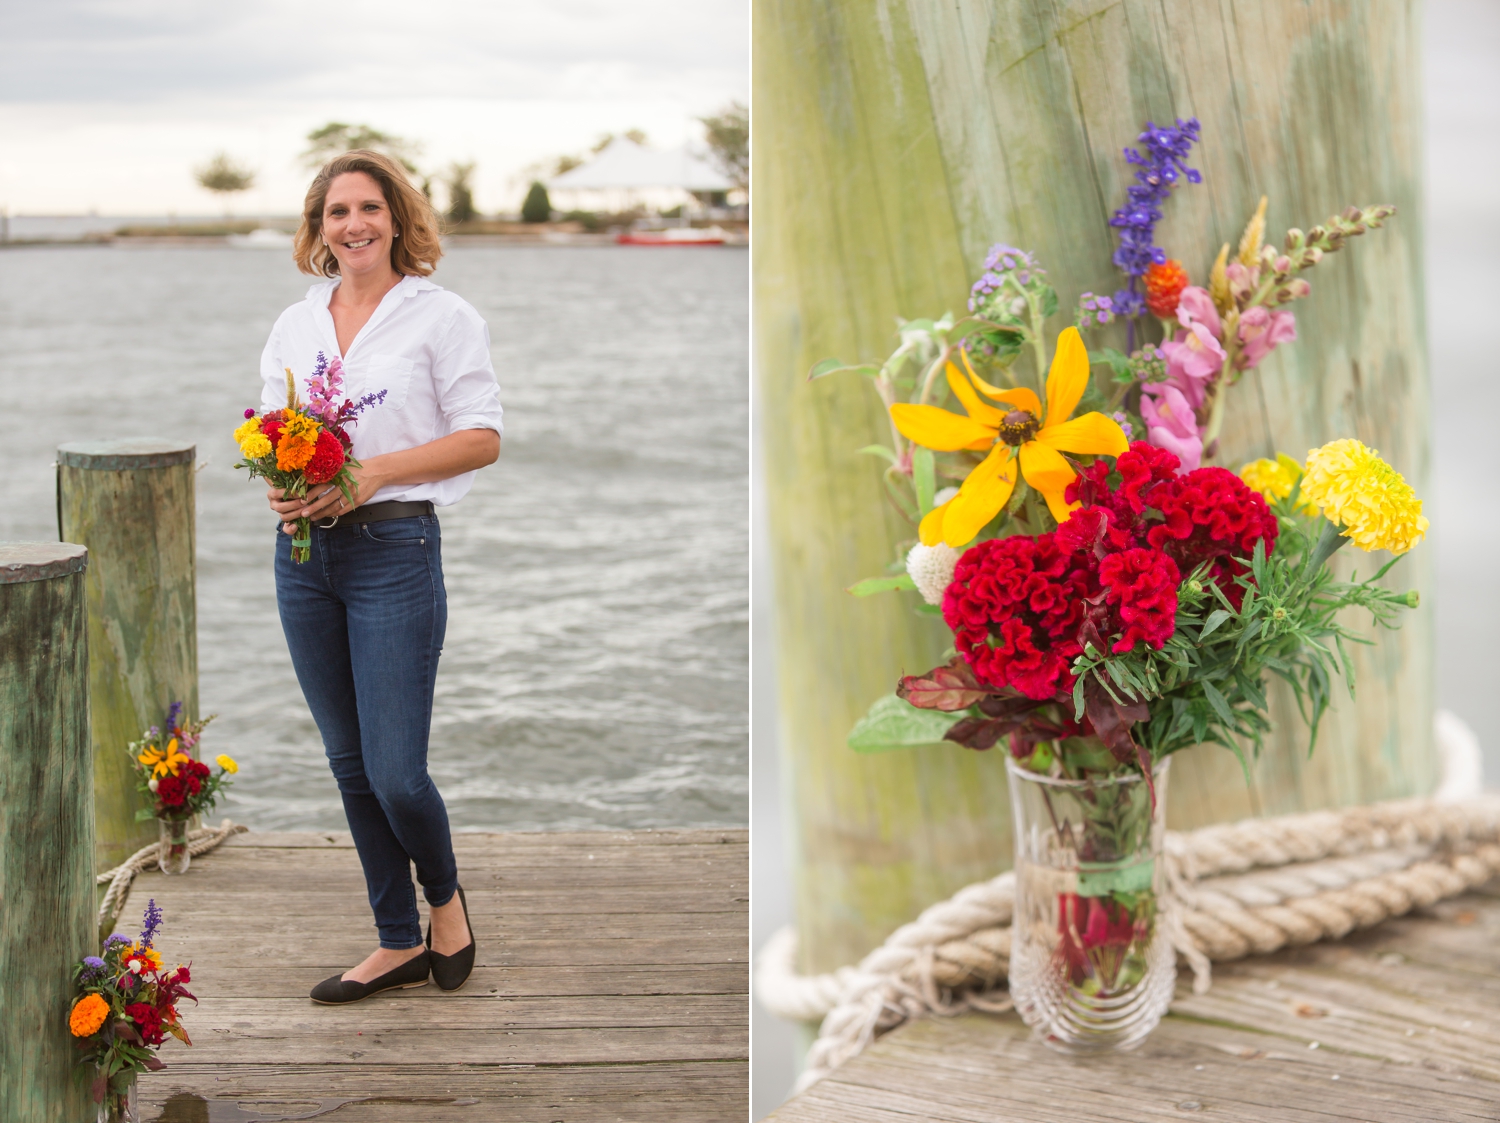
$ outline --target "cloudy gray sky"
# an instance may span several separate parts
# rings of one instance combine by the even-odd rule
[[[192,178],[191,170],[221,148],[259,171],[259,186],[234,204],[238,213],[295,213],[308,177],[296,160],[308,131],[332,119],[363,123],[421,141],[423,168],[470,160],[477,162],[476,195],[482,210],[514,205],[516,172],[540,158],[586,148],[600,133],[638,127],[664,148],[698,139],[696,118],[734,99],[748,101],[748,5],[742,0],[551,0],[545,3],[367,0],[355,5],[318,0],[239,0],[231,5],[175,0],[0,0],[0,204],[14,213],[213,214],[221,208]]]

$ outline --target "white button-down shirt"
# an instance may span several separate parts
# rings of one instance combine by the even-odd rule
[[[423,277],[405,276],[384,297],[343,358],[344,394],[352,400],[385,389],[384,401],[366,408],[348,430],[356,460],[419,446],[463,429],[489,429],[503,433],[498,387],[490,355],[488,326],[470,304]],[[277,320],[262,355],[263,405],[268,410],[286,407],[285,367],[292,369],[302,399],[320,351],[330,360],[340,355],[329,303],[339,279],[313,284],[303,301],[286,309]],[[364,501],[429,500],[440,507],[454,504],[471,489],[474,471],[439,482],[384,487]]]

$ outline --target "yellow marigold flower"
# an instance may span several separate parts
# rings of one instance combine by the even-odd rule
[[[231,774],[238,773],[238,765],[232,758],[225,754],[220,754],[215,758],[220,767],[225,771]]]
[[[99,994],[88,994],[78,1001],[73,1007],[69,1017],[69,1028],[74,1037],[87,1037],[97,1032],[104,1022],[109,1012],[109,1005]]]
[[[1303,474],[1303,466],[1285,453],[1278,453],[1275,461],[1262,458],[1246,464],[1240,469],[1240,477],[1249,487],[1259,492],[1269,500],[1287,498]],[[1309,501],[1304,493],[1298,496],[1297,510],[1314,516],[1318,513],[1315,505]]]
[[[259,432],[249,434],[245,439],[240,441],[240,447],[243,455],[252,460],[264,457],[271,453],[272,447],[270,440],[263,434]]]
[[[1324,516],[1342,528],[1342,533],[1365,551],[1384,549],[1401,555],[1423,539],[1430,522],[1421,514],[1422,504],[1402,475],[1381,459],[1377,452],[1352,439],[1339,439],[1309,452],[1301,494],[1322,509]]]
[[[259,417],[250,417],[235,430],[233,435],[236,443],[243,447],[247,438],[260,432],[261,421]]]

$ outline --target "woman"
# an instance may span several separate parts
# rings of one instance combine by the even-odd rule
[[[328,277],[277,319],[261,359],[266,409],[285,406],[287,367],[303,389],[320,352],[341,358],[349,398],[385,391],[384,400],[361,413],[353,429],[353,505],[333,485],[312,488],[303,500],[269,489],[270,508],[282,519],[275,560],[278,607],[299,683],[321,734],[366,878],[380,946],[355,967],[314,987],[313,1001],[345,1004],[391,988],[423,985],[430,975],[445,991],[460,987],[472,968],[475,946],[453,853],[446,809],[425,768],[434,683],[447,617],[435,505],[450,506],[468,492],[476,470],[498,459],[502,416],[485,323],[469,304],[426,279],[442,252],[431,206],[393,160],[369,150],[338,155],[318,173],[307,194],[293,255],[302,272]],[[291,561],[291,536],[298,517],[313,519],[311,555],[305,564]],[[425,946],[408,866],[413,865],[431,909]]]

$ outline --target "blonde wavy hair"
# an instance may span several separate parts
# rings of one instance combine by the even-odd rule
[[[360,148],[335,156],[318,171],[306,194],[300,225],[295,236],[293,258],[301,272],[331,277],[338,276],[341,267],[322,239],[323,214],[329,187],[338,176],[360,171],[376,181],[391,212],[396,239],[392,242],[391,265],[401,275],[427,276],[433,272],[442,252],[437,219],[429,200],[409,179],[400,164],[384,154]]]

